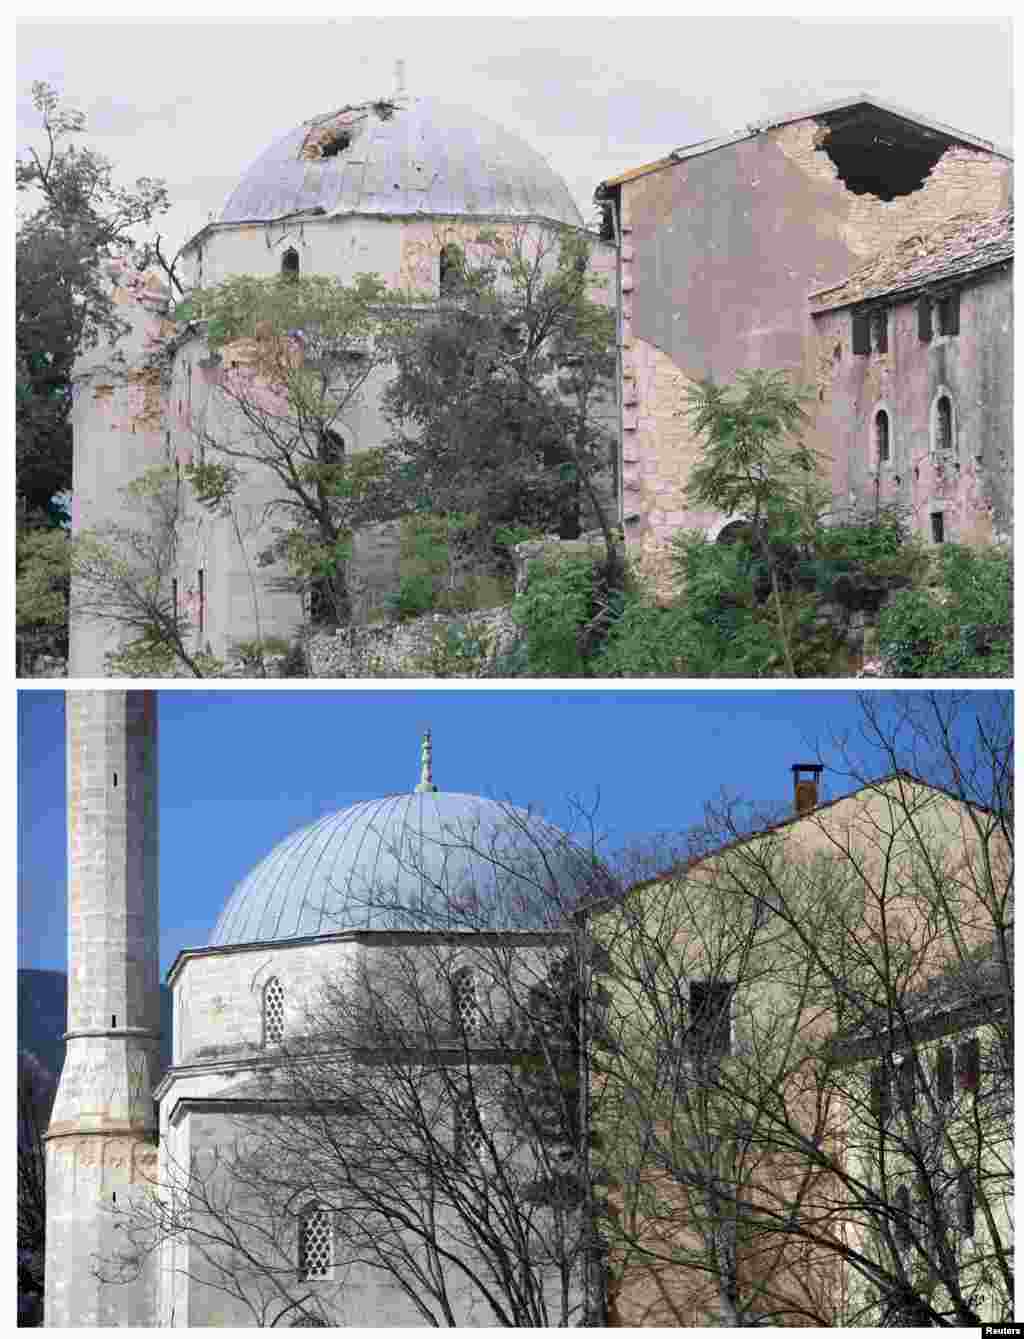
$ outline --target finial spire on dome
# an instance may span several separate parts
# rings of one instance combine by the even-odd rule
[[[432,744],[431,733],[429,729],[424,732],[421,750],[421,780],[415,788],[416,793],[438,792],[438,787],[433,783],[432,772]]]

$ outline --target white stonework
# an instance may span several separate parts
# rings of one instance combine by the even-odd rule
[[[475,998],[491,1029],[482,1049],[513,1046],[513,993],[524,997],[566,951],[565,933],[524,926],[522,910],[507,924],[476,930],[385,928],[396,906],[422,925],[423,877],[441,878],[450,902],[492,879],[500,861],[504,882],[482,893],[484,909],[507,919],[517,891],[543,867],[565,895],[579,891],[594,862],[538,817],[477,797],[437,791],[425,743],[420,784],[411,794],[353,806],[287,838],[234,890],[208,946],[182,951],[167,976],[173,999],[173,1064],[159,1080],[156,699],[152,692],[86,691],[68,693],[69,967],[67,1055],[48,1133],[46,1324],[61,1326],[251,1326],[283,1317],[292,1293],[313,1291],[318,1308],[334,1325],[421,1326],[425,1319],[391,1276],[361,1261],[303,1280],[294,1212],[276,1215],[278,1281],[269,1284],[265,1260],[247,1276],[246,1259],[259,1258],[265,1239],[245,1236],[259,1216],[277,1213],[260,1186],[227,1183],[223,1154],[259,1131],[271,1096],[285,1095],[295,1042],[304,1047],[326,989],[390,991],[400,981],[446,1029],[453,1027],[452,980],[466,966],[476,972]],[[143,1216],[122,1214],[138,1197],[171,1205],[184,1168],[196,1170],[233,1199],[234,1222],[250,1252],[237,1252],[238,1291],[218,1286],[201,1238],[201,1208],[193,1205],[190,1231],[174,1231],[141,1255],[138,1272],[122,1269]],[[450,1294],[459,1325],[494,1324],[493,1314],[467,1280],[452,1279]],[[366,859],[385,884],[387,907],[361,903],[360,861]],[[380,874],[387,852],[419,851],[423,862],[389,880]],[[265,991],[273,982],[276,1028],[265,1027]],[[490,1053],[473,1061],[485,1079],[503,1061]],[[251,1302],[262,1291],[272,1303],[261,1319]],[[247,942],[233,942],[226,927],[246,926]],[[440,877],[426,849],[440,843]],[[453,847],[473,839],[461,862]]]

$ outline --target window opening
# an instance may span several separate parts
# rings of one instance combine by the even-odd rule
[[[901,1185],[895,1190],[894,1205],[896,1211],[895,1236],[898,1245],[902,1248],[909,1248],[911,1241],[911,1233],[909,1220],[910,1210],[910,1195],[909,1188],[905,1185]]]
[[[293,248],[289,247],[282,255],[281,262],[281,276],[288,279],[298,279],[300,270],[300,260],[298,252]]]
[[[273,977],[266,984],[263,991],[263,1042],[265,1046],[278,1044],[284,1039],[284,1016],[285,994],[279,978]]]
[[[198,629],[200,637],[204,634],[205,628],[205,574],[203,569],[198,569]]]
[[[299,1227],[299,1278],[305,1280],[328,1278],[333,1262],[333,1236],[330,1210],[319,1204],[314,1204],[301,1217]]]
[[[484,1149],[484,1137],[476,1104],[471,1094],[461,1095],[457,1100],[455,1111],[455,1145],[456,1155],[460,1160],[479,1159]]]
[[[886,309],[878,309],[871,314],[871,329],[874,346],[877,352],[884,353],[888,350],[887,337],[888,313]]]
[[[457,290],[460,272],[460,263],[462,259],[462,250],[457,244],[451,244],[446,246],[442,246],[439,253],[439,290],[442,297],[453,296]]]
[[[179,585],[178,580],[175,576],[171,581],[172,591],[172,599],[173,617],[176,625],[179,618]]]
[[[918,337],[921,342],[930,342],[932,338],[932,323],[931,300],[928,296],[923,296],[918,299],[917,309],[918,313]]]
[[[890,458],[890,443],[889,414],[884,410],[880,410],[876,413],[875,421],[876,456],[879,464],[889,463]]]
[[[731,1002],[733,990],[733,982],[695,981],[690,983],[689,1045],[692,1056],[698,1060],[709,1060],[731,1053]]]
[[[898,1071],[898,1085],[901,1105],[904,1111],[908,1114],[912,1112],[916,1098],[916,1086],[915,1059],[913,1053],[905,1058]]]
[[[965,1091],[977,1092],[980,1081],[980,1057],[979,1044],[977,1038],[972,1038],[957,1047],[957,1074],[960,1088]]]
[[[889,1119],[890,1111],[890,1095],[887,1070],[882,1066],[875,1066],[871,1072],[871,1108],[873,1116],[880,1125],[885,1125]]]
[[[852,315],[852,351],[854,355],[863,356],[869,355],[871,351],[870,330],[870,323],[867,313],[857,312]]]
[[[323,428],[318,435],[317,454],[318,461],[323,464],[340,464],[344,458],[345,452],[344,439],[334,430],[330,428]]]
[[[942,544],[944,541],[944,514],[941,512],[933,512],[930,516],[932,540],[936,544]]]
[[[117,1023],[116,1014],[111,1014],[111,1027],[116,1029]]]
[[[471,968],[462,968],[452,977],[451,985],[452,1024],[455,1029],[467,1035],[475,1035],[480,1029],[480,1012],[475,974]]]
[[[942,296],[936,303],[936,312],[938,333],[946,336],[959,335],[959,312],[960,298],[959,289]]]
[[[941,453],[950,453],[953,449],[953,418],[951,401],[948,396],[943,395],[938,398],[936,406],[936,450]]]
[[[945,1046],[939,1048],[936,1060],[936,1084],[939,1101],[947,1101],[951,1099],[953,1094],[953,1055],[951,1047]]]
[[[975,1200],[973,1184],[970,1173],[965,1169],[959,1172],[957,1184],[957,1213],[958,1225],[962,1233],[967,1237],[973,1237],[975,1230]]]

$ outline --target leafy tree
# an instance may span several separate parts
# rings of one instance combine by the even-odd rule
[[[447,265],[440,306],[384,330],[396,373],[384,392],[384,406],[395,427],[390,454],[408,509],[473,513],[479,518],[476,533],[465,538],[482,558],[502,557],[495,536],[503,527],[525,525],[534,530],[575,538],[585,511],[605,538],[607,578],[618,583],[618,557],[605,483],[611,464],[610,408],[614,403],[614,321],[612,312],[592,299],[588,244],[575,234],[522,230],[510,236],[482,234],[473,255],[446,247]]]
[[[178,309],[178,317],[201,320],[207,344],[221,366],[207,406],[193,415],[193,429],[201,458],[233,467],[232,476],[211,489],[200,487],[200,498],[223,507],[254,465],[273,476],[281,490],[264,508],[264,518],[277,523],[275,538],[262,560],[285,559],[294,585],[310,597],[314,621],[343,624],[351,618],[351,599],[345,571],[355,529],[396,514],[381,452],[355,449],[345,438],[346,413],[359,402],[366,383],[387,357],[376,337],[379,321],[377,309],[388,297],[380,280],[361,275],[351,287],[324,276],[259,279],[239,275],[211,289],[195,291]]]
[[[15,166],[15,181],[22,212],[16,236],[16,478],[18,494],[33,512],[47,507],[54,493],[71,488],[70,376],[77,355],[103,338],[114,341],[127,329],[115,311],[103,273],[103,262],[134,252],[141,268],[151,254],[145,246],[139,251],[134,231],[164,212],[170,204],[162,181],[140,177],[131,189],[115,183],[113,165],[104,157],[76,142],[86,126],[84,115],[63,105],[57,90],[42,81],[32,85],[33,103],[41,118],[45,144],[41,150],[31,147]]]
[[[28,673],[41,653],[64,659],[67,655],[67,614],[71,544],[70,537],[64,526],[53,526],[43,518],[24,520],[19,509],[16,533],[16,615],[19,673]]]
[[[809,398],[809,392],[793,387],[785,372],[756,370],[738,372],[735,385],[722,387],[709,380],[699,381],[688,393],[683,414],[690,419],[694,432],[705,439],[704,454],[691,471],[685,492],[694,506],[711,507],[745,523],[750,546],[761,558],[769,577],[777,613],[779,634],[788,671],[795,678],[792,651],[781,603],[775,546],[790,539],[803,521],[816,521],[823,498],[813,482],[816,457],[798,435],[808,417],[801,404]]]

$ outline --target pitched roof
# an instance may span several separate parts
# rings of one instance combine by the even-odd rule
[[[617,187],[633,179],[675,164],[680,161],[715,151],[723,147],[755,136],[767,130],[802,120],[825,117],[862,107],[874,109],[882,114],[888,123],[908,122],[933,139],[945,140],[988,151],[1000,157],[1011,158],[1009,151],[975,135],[963,132],[886,101],[872,94],[861,92],[840,99],[752,122],[742,130],[676,148],[660,159],[625,171],[600,183],[595,193],[599,199],[607,189]]]
[[[891,294],[909,291],[966,275],[1010,261],[1013,255],[1013,209],[989,214],[958,214],[929,232],[916,231],[872,258],[840,283],[810,295],[809,299],[815,311],[821,312]]]

